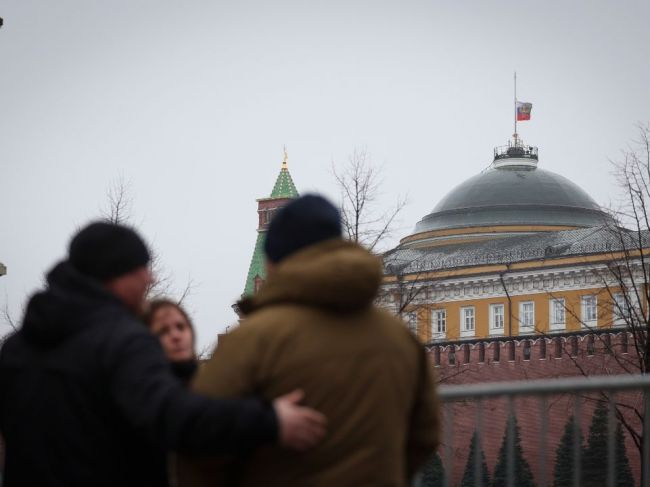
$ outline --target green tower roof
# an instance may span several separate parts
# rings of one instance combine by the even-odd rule
[[[297,198],[299,195],[289,172],[286,162],[284,162],[281,170],[276,180],[275,184],[271,193],[270,198]]]
[[[266,236],[266,232],[258,232],[254,250],[247,277],[244,293],[245,296],[251,296],[255,291],[255,280],[256,276],[260,276],[262,279],[266,279],[266,272],[264,258],[264,244]]]
[[[266,236],[266,231],[258,231],[256,242],[246,281],[244,293],[245,296],[251,296],[255,291],[255,278],[258,276],[265,280],[266,276],[264,249],[264,244]],[[278,199],[297,198],[299,195],[288,169],[286,161],[286,151],[285,158],[280,173],[277,178],[269,199]]]

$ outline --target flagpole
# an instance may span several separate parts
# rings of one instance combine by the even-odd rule
[[[517,96],[516,91],[517,85],[517,81],[516,70],[514,73],[514,134],[515,144],[517,141]]]

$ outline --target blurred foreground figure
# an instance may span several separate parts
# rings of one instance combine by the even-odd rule
[[[271,223],[265,243],[269,278],[256,295],[239,303],[246,316],[241,325],[224,339],[206,365],[200,369],[194,383],[196,390],[213,396],[245,397],[256,392],[269,400],[296,388],[304,389],[307,404],[323,412],[328,419],[328,435],[318,447],[308,452],[296,453],[273,447],[260,448],[244,460],[201,460],[182,459],[179,466],[181,487],[225,485],[260,486],[406,486],[415,472],[437,448],[439,433],[439,407],[435,393],[431,367],[423,348],[399,319],[373,305],[382,277],[381,260],[358,245],[342,240],[339,211],[320,196],[306,195],[294,201],[279,211]]]
[[[151,453],[169,449],[191,453],[243,453],[254,447],[279,441],[294,448],[305,448],[315,443],[323,434],[323,416],[295,404],[295,397],[283,398],[271,406],[254,399],[234,401],[212,400],[190,393],[173,374],[158,341],[135,317],[140,311],[151,279],[148,250],[138,235],[127,227],[106,223],[94,223],[81,230],[71,241],[68,259],[56,265],[47,277],[47,288],[31,298],[20,330],[8,339],[0,350],[0,430],[6,441],[5,487],[26,486],[158,486],[167,484],[166,473],[156,469],[158,457]]]

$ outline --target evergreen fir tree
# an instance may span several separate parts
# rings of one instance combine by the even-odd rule
[[[443,485],[444,477],[445,474],[443,465],[439,455],[435,454],[424,466],[422,474],[421,487],[438,487]]]
[[[583,480],[584,485],[588,485],[592,487],[606,486],[607,480],[607,459],[608,409],[605,403],[601,401],[596,405],[589,430],[589,434],[582,464]]]
[[[583,461],[583,474],[584,484],[595,487],[606,486],[607,482],[608,452],[608,406],[603,402],[599,402],[594,411]],[[617,420],[615,434],[615,462],[616,468],[615,475],[617,487],[634,487],[634,482],[625,447],[625,438],[621,424]]]
[[[485,487],[489,486],[489,474],[485,459],[485,455],[481,446],[478,442],[478,436],[475,430],[471,440],[469,453],[463,477],[461,482],[460,487]],[[482,477],[482,482],[479,483],[475,476],[475,463],[477,452],[480,456]]]
[[[514,431],[514,456],[513,460],[514,464],[514,484],[518,487],[535,487],[530,466],[524,457],[521,442],[520,432],[515,416],[510,416],[507,424],[494,473],[494,477],[492,483],[492,487],[505,487],[508,485],[507,480],[507,461],[508,439],[508,425],[511,423]]]
[[[617,421],[615,442],[616,446],[616,487],[634,487],[634,480],[628,458],[625,445],[625,438],[621,423]]]
[[[553,487],[573,487],[574,461],[574,435],[575,419],[572,415],[566,423],[565,428],[556,452],[556,456],[554,474]],[[581,431],[579,436],[580,450],[583,451],[583,437]]]

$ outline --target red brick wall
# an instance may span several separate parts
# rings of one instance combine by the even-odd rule
[[[608,375],[634,372],[634,367],[629,365],[635,357],[631,335],[625,352],[625,333],[609,333],[600,335],[564,336],[534,339],[530,343],[530,360],[525,360],[523,352],[525,341],[522,337],[512,341],[484,341],[485,351],[484,362],[479,362],[479,343],[455,344],[441,347],[429,346],[429,351],[440,381],[446,384],[465,384],[587,375]],[[477,403],[460,402],[453,405],[452,442],[452,465],[447,462],[444,444],[440,452],[448,470],[453,467],[452,486],[460,482],[468,458],[470,440],[477,423]],[[514,408],[520,429],[524,453],[532,468],[537,482],[540,480],[541,452],[544,439],[541,429],[541,404],[537,398],[527,397],[515,400]],[[491,476],[493,473],[506,426],[508,407],[506,399],[493,399],[483,403],[483,432],[482,443]],[[574,412],[573,395],[549,396],[547,408],[549,421],[545,442],[547,482],[552,481],[556,449],[567,420]],[[581,398],[581,423],[583,435],[586,441],[595,403],[602,395]],[[638,451],[630,437],[626,434],[626,449],[637,480],[640,462]],[[636,407],[640,405],[641,393],[633,392],[617,396],[617,400]],[[455,349],[455,365],[449,365],[449,357],[452,345]],[[500,350],[500,361],[494,361],[494,350],[497,346]],[[514,361],[510,359],[510,345],[514,343]],[[593,355],[589,349],[588,343],[592,338],[594,345]],[[634,421],[633,414],[629,414],[629,419]],[[543,342],[547,342],[545,354]]]
[[[266,230],[275,212],[293,200],[289,198],[276,198],[272,199],[262,199],[258,200],[258,229],[262,230]]]

